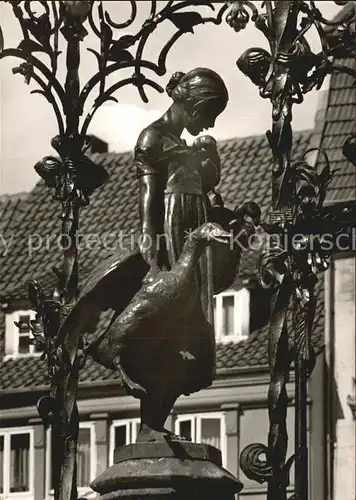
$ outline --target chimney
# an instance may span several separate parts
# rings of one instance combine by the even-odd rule
[[[107,143],[101,139],[94,135],[90,135],[91,142],[91,146],[88,152],[93,153],[107,153],[108,151],[108,143]]]

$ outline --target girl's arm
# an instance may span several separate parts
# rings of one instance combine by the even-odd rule
[[[151,267],[154,274],[158,271],[158,263],[157,265],[158,252],[157,245],[158,235],[163,232],[164,209],[164,179],[158,167],[160,154],[162,154],[161,141],[157,131],[146,129],[139,137],[135,151],[135,163],[140,186],[140,212],[141,234],[140,247],[143,257]]]

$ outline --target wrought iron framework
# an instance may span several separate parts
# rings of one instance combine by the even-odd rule
[[[240,30],[234,19],[248,19],[247,7],[252,10],[252,19],[268,40],[271,52],[257,48],[249,49],[239,59],[236,65],[259,87],[261,97],[270,99],[272,104],[272,128],[267,135],[274,159],[272,173],[272,211],[268,231],[273,235],[261,252],[258,271],[261,285],[273,289],[269,335],[270,386],[268,395],[269,425],[268,446],[252,443],[241,452],[241,467],[247,476],[261,483],[268,482],[267,500],[286,500],[290,468],[295,465],[295,489],[294,500],[305,500],[309,499],[307,428],[307,382],[316,362],[311,340],[316,304],[315,288],[318,273],[326,271],[329,266],[331,251],[325,251],[323,235],[331,234],[335,237],[355,224],[355,204],[331,209],[323,208],[327,188],[335,172],[331,170],[327,156],[323,152],[325,165],[320,174],[307,160],[307,153],[298,161],[291,163],[292,135],[292,106],[303,102],[303,95],[315,87],[320,89],[327,74],[337,71],[356,76],[350,68],[333,64],[332,56],[342,52],[345,57],[355,49],[355,12],[351,10],[342,22],[325,20],[314,2],[285,1],[281,2],[265,2],[266,13],[258,14],[251,2],[235,2],[235,17],[229,22]],[[288,397],[286,389],[291,363],[294,363],[295,385],[295,453],[286,461],[288,437],[286,424]],[[313,53],[305,35],[313,25],[317,30],[323,50],[318,54]],[[339,36],[335,45],[330,45],[325,28],[329,26],[337,27]],[[353,143],[353,153],[347,157],[355,165],[355,137],[349,137],[344,146],[344,152]],[[292,336],[288,330],[288,312],[292,315]],[[280,244],[283,231],[287,237],[285,246]],[[303,234],[303,238],[296,240],[298,234]],[[262,453],[267,458],[261,461]]]
[[[269,41],[270,51],[252,47],[238,58],[237,67],[260,88],[260,96],[272,102],[272,128],[267,134],[273,157],[272,180],[272,213],[265,230],[274,235],[272,243],[261,252],[258,271],[261,284],[274,289],[269,337],[269,354],[271,379],[268,400],[270,427],[267,445],[251,444],[241,453],[241,467],[247,476],[261,483],[268,482],[268,500],[286,500],[290,468],[295,462],[296,484],[295,500],[308,500],[307,401],[307,381],[316,361],[310,340],[316,304],[315,294],[316,274],[327,269],[330,252],[325,252],[319,236],[322,228],[336,236],[355,223],[355,207],[352,203],[331,209],[323,207],[327,187],[333,175],[326,155],[324,169],[319,173],[307,161],[307,154],[297,162],[291,163],[292,135],[292,106],[302,102],[305,94],[315,87],[319,90],[326,76],[336,70],[356,76],[349,68],[333,64],[333,55],[350,54],[355,48],[355,25],[352,11],[340,21],[329,21],[322,16],[314,1],[293,0],[280,2],[264,1],[261,13],[252,1],[223,1],[218,7],[207,1],[168,1],[160,11],[155,0],[150,1],[150,14],[137,32],[127,33],[135,21],[141,3],[130,0],[131,14],[127,20],[114,21],[101,1],[13,1],[9,3],[22,31],[22,39],[17,48],[5,48],[3,36],[0,29],[0,59],[11,57],[24,61],[12,71],[23,75],[27,84],[33,81],[40,87],[31,93],[41,93],[53,108],[58,126],[58,135],[50,142],[61,158],[45,157],[34,166],[61,205],[62,238],[72,243],[64,247],[62,268],[55,270],[59,281],[51,299],[43,297],[40,285],[33,280],[29,286],[29,299],[38,316],[31,325],[35,343],[43,347],[50,379],[50,395],[38,401],[38,410],[46,425],[53,425],[55,439],[55,499],[76,500],[76,447],[78,432],[78,416],[76,397],[80,369],[84,366],[86,356],[83,338],[76,339],[75,345],[66,345],[57,335],[61,322],[71,309],[78,292],[78,257],[76,245],[80,208],[88,204],[90,196],[108,177],[104,169],[94,164],[85,153],[91,144],[87,132],[94,115],[104,102],[115,99],[113,94],[124,86],[135,85],[143,102],[148,102],[146,87],[164,91],[151,75],[159,77],[166,73],[166,59],[171,47],[184,33],[193,32],[195,26],[208,23],[218,25],[224,20],[237,32],[242,31],[251,20]],[[97,71],[81,88],[79,77],[81,44],[89,30],[100,40],[100,51],[89,49],[97,60]],[[287,460],[287,439],[286,416],[288,401],[286,386],[292,361],[295,373],[295,454]],[[167,20],[178,29],[163,47],[156,63],[144,58],[146,42],[158,26]],[[57,77],[60,35],[66,42],[66,78],[63,85]],[[318,31],[322,49],[320,53],[312,52],[306,36],[313,26]],[[344,144],[343,154],[356,166],[355,136]],[[107,86],[107,76],[132,67],[132,77],[120,79],[113,85]],[[96,87],[98,92],[91,110],[83,117],[85,103]],[[293,340],[287,330],[287,317],[290,310],[293,317]],[[277,235],[288,234],[288,248],[282,247]],[[330,29],[337,30],[336,43],[330,43],[327,34]],[[213,17],[202,17],[201,8],[212,10]],[[35,53],[48,55],[47,66]],[[299,232],[305,235],[296,245],[293,239]],[[40,14],[34,11],[33,3],[42,8]],[[342,6],[349,2],[333,2]]]

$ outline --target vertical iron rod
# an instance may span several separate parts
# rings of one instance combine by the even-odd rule
[[[308,425],[307,410],[308,406],[307,397],[307,377],[305,363],[301,357],[301,355],[298,355],[296,360],[295,373],[295,454],[296,458],[295,463],[295,478],[296,500],[308,500],[308,490],[309,486],[308,479],[308,472],[309,468],[308,457],[308,446],[307,439]]]

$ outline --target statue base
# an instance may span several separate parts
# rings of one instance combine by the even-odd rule
[[[199,499],[210,500],[234,500],[236,493],[240,492],[243,486],[241,482],[221,466],[221,451],[211,446],[182,441],[166,441],[138,443],[121,447],[115,450],[115,463],[92,482],[91,488],[100,494],[100,500],[138,500],[142,499],[173,500],[195,500]]]

